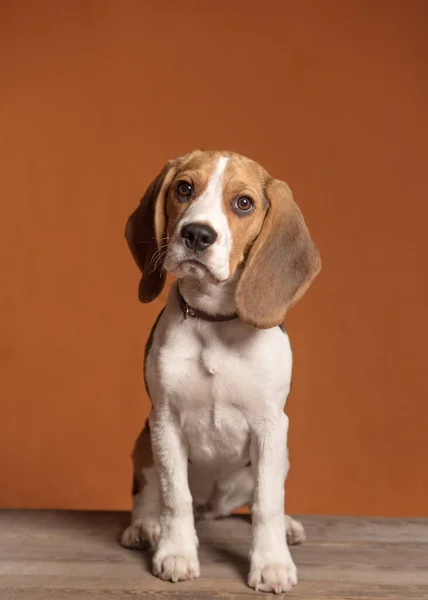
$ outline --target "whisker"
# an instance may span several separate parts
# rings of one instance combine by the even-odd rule
[[[156,271],[158,267],[158,265],[156,265],[151,269],[150,273],[152,273]],[[161,269],[160,267],[160,271],[161,275],[163,273],[165,269],[164,270],[163,263]]]
[[[153,254],[152,260],[160,254],[165,251],[167,251],[167,245],[162,245],[164,246],[159,247]]]
[[[153,265],[153,270],[156,270],[163,262],[166,255],[166,252],[158,256],[156,260],[153,262],[152,260],[151,262]]]
[[[167,249],[168,245],[169,244],[164,244],[157,248],[153,255],[152,259],[156,256],[161,252],[166,249]]]

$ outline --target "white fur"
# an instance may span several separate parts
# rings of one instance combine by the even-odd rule
[[[151,351],[148,357],[146,375],[153,404],[150,420],[152,444],[157,466],[163,502],[160,539],[154,558],[154,571],[163,578],[187,578],[186,573],[196,577],[199,572],[197,557],[197,542],[193,519],[193,504],[197,507],[211,506],[206,516],[220,516],[253,499],[253,538],[249,584],[254,587],[276,591],[288,590],[296,581],[296,571],[286,543],[283,484],[288,470],[288,459],[286,451],[288,421],[283,411],[290,384],[292,357],[288,336],[277,327],[269,330],[255,330],[239,320],[222,323],[214,323],[183,317],[174,286],[165,311],[156,328]],[[231,482],[249,475],[250,471],[246,466],[251,459],[253,476],[244,487],[231,486]],[[207,284],[202,284],[199,293],[203,297]],[[198,303],[194,296],[192,304],[197,307]],[[233,488],[227,496],[228,487]]]

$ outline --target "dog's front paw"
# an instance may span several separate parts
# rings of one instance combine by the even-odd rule
[[[284,564],[278,563],[274,563],[264,564],[258,561],[252,561],[250,573],[248,579],[248,585],[257,591],[272,592],[276,593],[287,592],[297,583],[297,570],[292,560]]]
[[[127,548],[134,549],[142,548],[147,544],[152,548],[156,547],[159,540],[160,532],[160,526],[159,519],[149,518],[148,519],[138,520],[136,521],[126,528],[122,535],[121,541],[121,545]]]
[[[178,553],[165,555],[161,552],[157,552],[153,559],[153,573],[162,580],[175,582],[188,580],[192,580],[199,577],[200,573],[199,561],[196,554],[187,555]]]

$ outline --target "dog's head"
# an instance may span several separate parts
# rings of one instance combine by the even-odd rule
[[[147,190],[139,206],[129,218],[126,227],[126,238],[135,260],[143,274],[139,288],[139,300],[149,303],[161,293],[165,282],[165,269],[178,278],[191,277],[198,280],[207,279],[222,284],[237,276],[235,297],[238,314],[242,320],[257,328],[270,328],[282,322],[286,312],[305,292],[320,269],[319,253],[312,241],[302,215],[287,184],[273,178],[257,163],[236,153],[196,151],[188,155],[170,160]]]

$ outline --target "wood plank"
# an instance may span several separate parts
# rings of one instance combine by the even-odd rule
[[[150,553],[123,549],[118,544],[119,535],[129,516],[123,513],[58,512],[50,511],[2,511],[0,515],[0,598],[16,600],[43,599],[69,600],[86,598],[105,599],[128,597],[145,598],[210,599],[266,598],[270,596],[252,591],[246,586],[251,527],[248,517],[242,515],[214,522],[205,521],[198,523],[202,577],[197,581],[174,584],[162,582],[150,574]],[[428,599],[428,519],[397,520],[320,517],[302,517],[309,539],[304,545],[291,549],[299,571],[299,583],[291,594],[293,598],[312,600],[327,598],[331,600],[389,598],[393,600]]]

